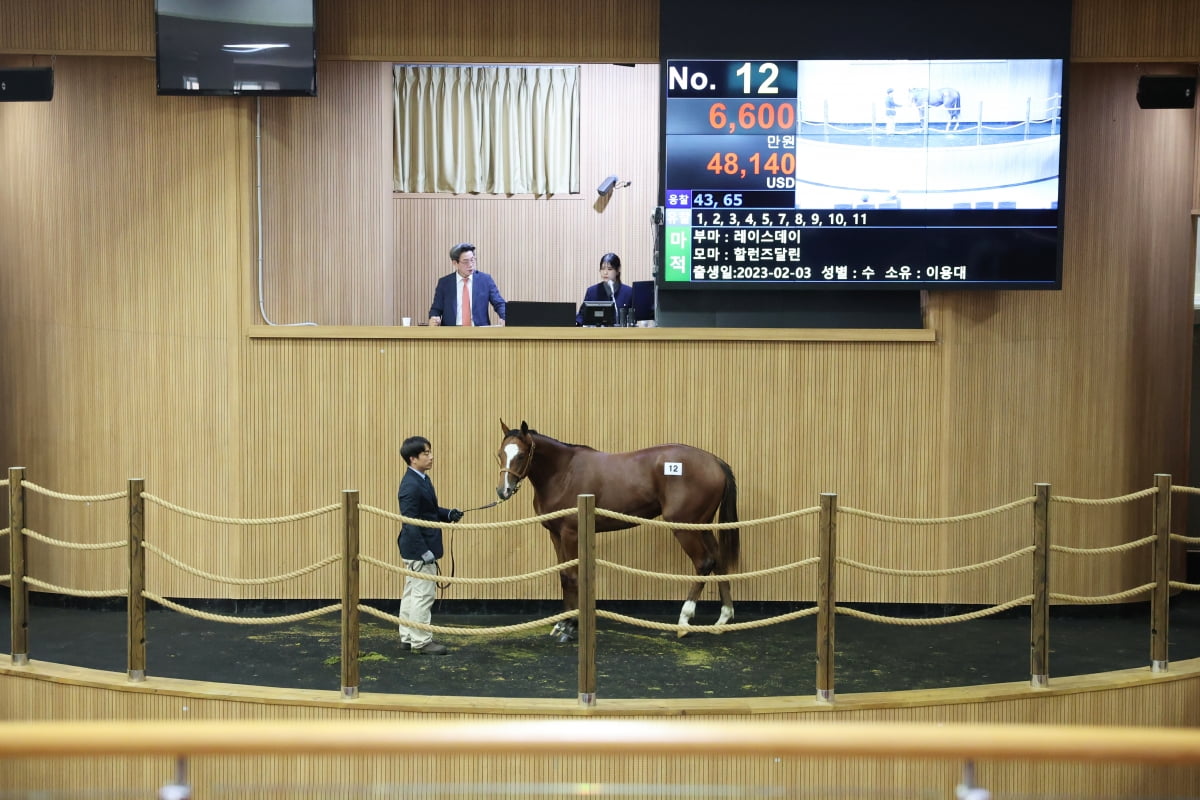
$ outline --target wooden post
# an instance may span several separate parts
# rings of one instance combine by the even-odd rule
[[[578,532],[577,549],[579,561],[577,583],[579,615],[577,622],[578,634],[578,697],[580,706],[593,707],[596,703],[596,631],[595,598],[595,499],[593,494],[580,494],[578,498]]]
[[[128,532],[127,660],[127,679],[132,682],[144,682],[146,672],[146,625],[144,592],[146,588],[145,557],[144,547],[145,527],[144,501],[142,496],[144,489],[144,479],[129,479],[127,484]]]
[[[1155,474],[1157,492],[1155,496],[1153,525],[1156,539],[1153,554],[1155,587],[1152,593],[1152,631],[1151,646],[1152,672],[1168,672],[1168,647],[1170,579],[1171,474]]]
[[[13,467],[8,470],[9,482],[9,544],[11,575],[10,586],[11,659],[13,665],[28,665],[28,593],[25,581],[26,569],[26,539],[23,532],[25,527],[25,512],[23,480],[25,467]]]
[[[817,700],[832,703],[834,699],[834,659],[836,607],[835,602],[837,493],[822,493],[820,497],[819,536],[819,549],[820,563],[818,568],[817,667]]]
[[[1050,483],[1036,483],[1035,494],[1033,529],[1033,542],[1034,546],[1032,575],[1033,585],[1033,599],[1031,605],[1031,657],[1030,664],[1032,688],[1044,688],[1048,686],[1048,674],[1049,552],[1049,523]]]
[[[359,694],[359,666],[360,618],[358,608],[360,591],[359,548],[359,494],[357,490],[344,490],[343,495],[343,515],[344,535],[342,581],[341,640],[341,692],[343,699],[356,699]]]

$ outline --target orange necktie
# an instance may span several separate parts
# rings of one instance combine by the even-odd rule
[[[462,326],[472,326],[470,289],[469,286],[469,280],[464,280],[462,292],[461,306]]]

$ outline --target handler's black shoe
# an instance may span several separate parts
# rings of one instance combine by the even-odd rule
[[[444,645],[435,642],[431,642],[419,648],[413,648],[413,652],[424,655],[444,655],[449,652],[448,648]]]

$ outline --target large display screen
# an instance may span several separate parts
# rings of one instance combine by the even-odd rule
[[[316,96],[315,0],[155,0],[157,94],[166,95]]]
[[[660,284],[671,288],[748,286],[782,288],[1060,288],[1061,266],[1064,62],[1058,58],[852,59],[749,58],[745,59],[667,59],[663,65],[663,218]]]

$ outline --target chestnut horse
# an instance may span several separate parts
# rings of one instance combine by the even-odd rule
[[[520,429],[511,429],[500,419],[503,437],[497,456],[501,468],[496,492],[502,501],[511,497],[527,477],[534,490],[534,508],[538,515],[576,507],[579,494],[594,494],[596,508],[649,519],[661,516],[667,522],[711,523],[719,508],[719,522],[737,522],[737,485],[730,466],[718,457],[697,448],[680,444],[666,444],[626,453],[605,453],[583,445],[566,444],[529,428],[523,420]],[[739,551],[739,530],[725,527],[716,538],[712,530],[676,529],[674,535],[700,575],[726,575],[736,568]],[[560,564],[577,558],[578,519],[574,516],[566,516],[541,523],[548,529]],[[565,610],[578,609],[577,567],[559,572]],[[705,583],[695,582],[680,612],[679,625],[688,625]],[[717,583],[722,604],[718,626],[733,618],[734,612],[728,580]],[[597,514],[595,522],[596,532],[629,529],[633,524]],[[559,622],[552,633],[565,643],[576,636],[576,621]]]

